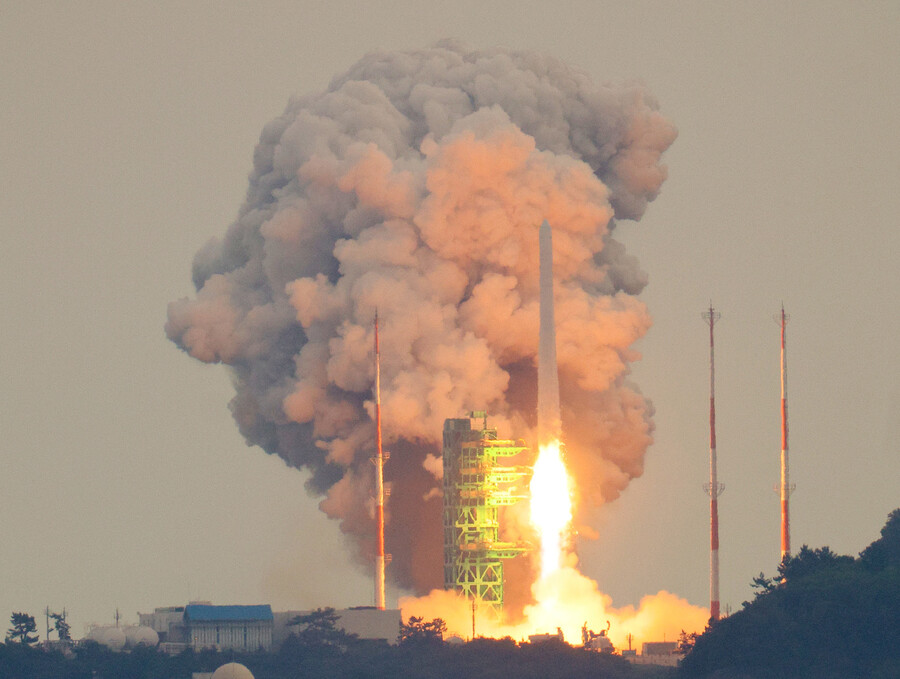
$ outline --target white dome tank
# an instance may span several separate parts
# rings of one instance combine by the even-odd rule
[[[89,638],[115,651],[121,650],[126,645],[126,634],[120,629],[113,626],[107,627],[98,627],[91,630]]]
[[[220,667],[212,674],[212,679],[254,679],[253,675],[248,668],[241,664],[231,662]]]
[[[143,645],[144,646],[155,647],[159,642],[159,637],[156,631],[149,627],[145,626],[132,626],[125,629],[126,647],[131,648]]]

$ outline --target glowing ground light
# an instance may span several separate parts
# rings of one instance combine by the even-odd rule
[[[561,568],[565,545],[565,540],[572,518],[572,505],[569,478],[562,455],[560,442],[557,440],[541,446],[538,457],[533,469],[533,476],[530,484],[531,500],[531,522],[538,532],[541,548],[541,567],[540,572],[542,579]]]

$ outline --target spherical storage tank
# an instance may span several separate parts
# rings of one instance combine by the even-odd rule
[[[111,626],[109,627],[96,627],[90,631],[89,638],[115,651],[121,650],[126,645],[126,635],[122,630],[116,627]]]
[[[212,679],[254,679],[253,675],[248,668],[239,663],[228,663],[218,668],[212,675]]]
[[[155,647],[159,642],[159,637],[156,631],[149,627],[145,626],[132,626],[125,629],[126,645],[127,648],[134,648],[138,646],[142,646]]]

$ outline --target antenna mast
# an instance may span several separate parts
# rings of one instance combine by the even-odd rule
[[[374,330],[375,353],[375,409],[376,431],[376,456],[373,460],[376,467],[376,541],[375,574],[375,607],[380,610],[385,610],[385,563],[384,540],[384,491],[383,476],[384,454],[382,448],[381,413],[380,398],[380,357],[377,310],[376,309]]]
[[[781,437],[782,441],[781,450],[781,481],[779,489],[781,502],[781,558],[783,562],[791,553],[790,542],[789,497],[796,487],[790,483],[788,460],[789,455],[788,442],[787,372],[786,351],[786,324],[790,317],[786,314],[782,303],[781,314],[775,316],[775,320],[780,323],[781,331]]]
[[[714,333],[714,325],[722,315],[715,311],[710,303],[709,310],[700,314],[708,323],[710,330],[710,442],[709,456],[710,474],[709,483],[703,486],[710,498],[710,618],[715,621],[719,619],[720,615],[719,584],[719,560],[718,556],[719,544],[718,515],[717,497],[724,491],[724,485],[719,483],[717,479],[717,468],[715,422]]]

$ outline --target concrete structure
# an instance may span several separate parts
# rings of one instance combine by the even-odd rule
[[[369,640],[383,640],[390,644],[396,644],[399,634],[402,617],[400,609],[389,609],[381,610],[375,607],[367,606],[335,610],[338,617],[337,626],[349,634],[356,634],[360,639]],[[296,633],[298,628],[287,623],[299,616],[308,615],[312,611],[286,611],[274,613],[273,647],[277,649],[288,637],[292,633]]]
[[[156,607],[153,613],[138,613],[140,626],[148,627],[157,633],[160,643],[184,643],[186,639],[184,628],[184,606]]]
[[[189,604],[184,611],[184,623],[187,643],[196,650],[204,648],[229,649],[252,651],[260,649],[269,650],[273,649],[273,638],[274,620],[270,605],[233,606],[217,606],[201,604]]]
[[[665,666],[672,667],[676,667],[682,658],[681,654],[677,652],[677,642],[645,642],[643,646],[641,655],[636,655],[632,652],[627,653],[623,651],[622,655],[632,664]]]
[[[499,466],[501,458],[511,458],[527,449],[513,440],[498,440],[496,429],[488,429],[486,412],[476,411],[466,418],[445,419],[443,434],[443,517],[444,543],[444,587],[496,612],[503,608],[503,560],[515,557],[528,549],[524,544],[500,542],[499,508],[526,499],[511,485],[531,474],[530,468],[525,466]],[[484,420],[481,429],[473,429],[471,417]]]

